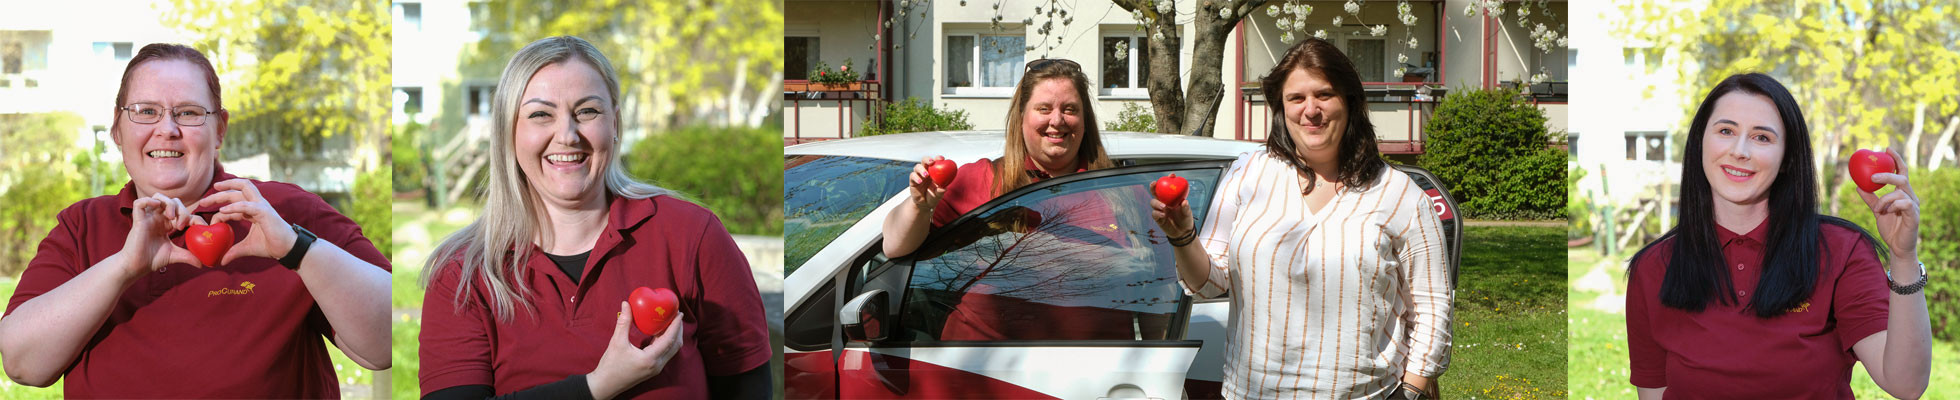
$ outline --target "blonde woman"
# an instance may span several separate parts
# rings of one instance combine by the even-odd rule
[[[768,398],[771,385],[766,364],[771,354],[761,299],[744,257],[715,215],[662,189],[627,178],[619,163],[619,85],[608,59],[584,39],[560,36],[532,42],[510,59],[493,98],[492,164],[481,217],[443,241],[430,259],[420,344],[420,381],[425,398],[483,398],[495,395],[513,398]],[[679,297],[681,313],[660,336],[649,338],[635,328],[625,301],[632,290],[643,287],[672,289]]]

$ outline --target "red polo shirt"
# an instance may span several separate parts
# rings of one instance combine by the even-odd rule
[[[519,276],[532,290],[525,295],[532,311],[519,310],[509,322],[501,324],[485,306],[489,293],[482,284],[473,287],[470,307],[459,309],[454,306],[461,262],[450,258],[434,276],[425,294],[423,328],[420,335],[420,381],[423,394],[463,385],[487,385],[503,395],[593,371],[611,339],[621,302],[637,287],[669,288],[679,296],[686,344],[669,362],[665,370],[621,394],[625,398],[707,398],[707,376],[727,376],[748,371],[766,363],[772,355],[761,298],[745,257],[716,216],[698,205],[664,195],[648,199],[611,198],[607,225],[587,260],[582,279],[576,285],[535,246],[527,246],[528,263]],[[629,327],[629,341],[644,344],[647,336]]]
[[[64,395],[73,398],[338,398],[338,383],[326,347],[333,330],[297,274],[278,264],[277,259],[252,257],[214,268],[199,268],[179,263],[140,277],[120,295],[106,321],[64,374]],[[10,301],[7,312],[55,288],[121,250],[132,224],[131,207],[138,195],[129,183],[117,195],[86,199],[59,212],[56,227],[43,239]],[[363,260],[388,270],[390,263],[361,233],[361,228],[313,194],[291,184],[253,180],[258,189],[284,220],[301,226]],[[252,224],[232,221],[236,240],[243,240]],[[193,211],[208,219],[218,210],[216,205]],[[213,182],[237,178],[218,167]],[[172,241],[183,247],[181,236]]]
[[[1102,304],[1049,304],[1009,293],[1018,291],[999,287],[995,283],[1013,286],[1026,283],[981,279],[968,289],[944,322],[939,340],[1126,340],[1135,338],[1135,312],[1109,308]],[[1129,241],[1125,230],[1120,228],[1116,201],[1134,204],[1130,211],[1148,222],[1149,215],[1147,191],[1139,187],[1127,193],[1099,190],[1071,193],[1043,200],[1030,208],[1044,220],[1034,228],[1046,234],[1021,236],[1015,248],[1027,254],[1023,260],[1035,264],[1059,260],[1051,259],[1046,255],[1074,252],[1080,246],[1105,247],[1126,247]],[[939,228],[993,199],[994,165],[988,158],[962,165],[931,217],[934,227]],[[1031,160],[1025,170],[1037,182],[1052,178],[1034,167]],[[1051,264],[1055,269],[1035,273],[1065,273],[1066,266]],[[1086,166],[1079,166],[1076,172],[1086,171]]]
[[[1659,243],[1643,258],[1637,260],[1628,284],[1627,321],[1632,384],[1639,387],[1666,387],[1669,398],[1851,398],[1852,365],[1858,360],[1851,350],[1858,341],[1887,328],[1889,289],[1874,249],[1850,229],[1822,223],[1818,282],[1807,303],[1778,317],[1763,320],[1745,308],[1757,291],[1768,221],[1742,236],[1718,227],[1718,240],[1740,304],[1724,305],[1712,301],[1703,312],[1688,312],[1660,304],[1659,293],[1672,252],[1673,238]]]

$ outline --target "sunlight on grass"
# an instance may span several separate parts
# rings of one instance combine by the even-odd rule
[[[1566,291],[1563,242],[1564,228],[1520,226],[1477,227],[1465,228],[1459,286],[1455,303],[1454,350],[1451,367],[1440,381],[1446,398],[1475,399],[1558,399],[1566,396]]]
[[[1568,353],[1570,365],[1567,369],[1568,378],[1572,383],[1572,399],[1589,399],[1631,398],[1634,394],[1629,378],[1624,314],[1586,306],[1595,302],[1602,293],[1576,289],[1569,294],[1572,311],[1568,326],[1572,340]],[[1925,398],[1947,398],[1953,395],[1950,391],[1960,387],[1960,369],[1944,367],[1960,364],[1960,344],[1935,341],[1933,351],[1933,371]],[[1568,257],[1568,274],[1575,281],[1598,268],[1611,279],[1614,293],[1619,294],[1625,291],[1625,265],[1619,261],[1600,264],[1605,258],[1592,248],[1579,248],[1571,251]],[[1852,388],[1857,399],[1886,399],[1893,398],[1880,390],[1861,366],[1853,367]]]

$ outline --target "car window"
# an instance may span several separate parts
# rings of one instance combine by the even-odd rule
[[[803,155],[786,157],[784,179],[785,276],[793,274],[801,265],[880,205],[907,188],[907,176],[915,164],[901,161],[856,157]]]
[[[1024,340],[1161,340],[1176,332],[1171,325],[1185,296],[1177,282],[1173,248],[1150,216],[1148,184],[1172,171],[1190,181],[1189,200],[1197,212],[1207,209],[1225,162],[1129,168],[1086,173],[1016,191],[933,233],[914,258],[914,268],[906,286],[897,339],[912,341]]]

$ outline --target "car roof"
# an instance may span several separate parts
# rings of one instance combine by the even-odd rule
[[[1001,156],[1005,134],[1003,130],[969,130],[965,131],[940,131],[893,134],[805,143],[784,148],[785,156],[812,155],[845,156],[906,161],[915,161],[936,155],[960,162]],[[1113,158],[1145,158],[1162,157],[1185,158],[1234,158],[1243,153],[1256,150],[1262,147],[1261,143],[1204,137],[1134,132],[1101,132],[1108,154]]]

